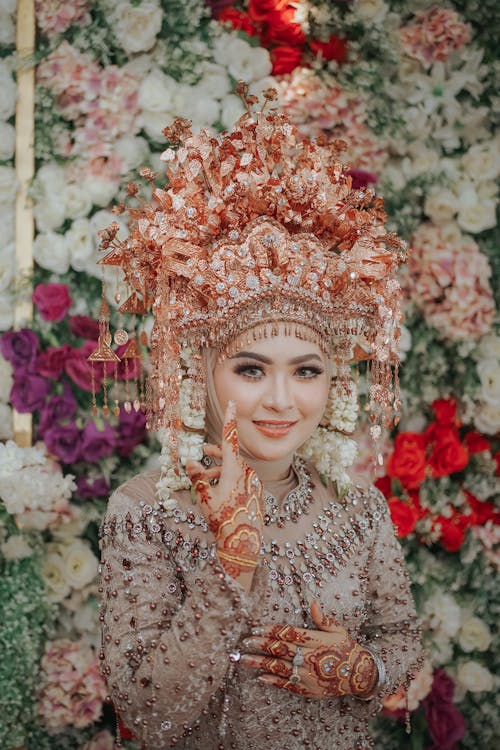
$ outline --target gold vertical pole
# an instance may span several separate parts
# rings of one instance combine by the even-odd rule
[[[21,287],[17,290],[14,314],[14,324],[16,329],[28,323],[32,317],[31,287],[26,289],[27,280],[32,273],[33,259],[34,222],[32,202],[27,193],[34,175],[35,164],[34,155],[34,115],[35,93],[35,72],[33,58],[35,46],[35,15],[34,0],[18,0],[17,8],[16,46],[19,65],[17,76],[17,101],[15,123],[16,132],[15,147],[15,162],[18,185],[15,207],[15,221],[16,271]],[[19,446],[30,446],[32,441],[32,419],[30,414],[21,414],[13,410],[13,431],[15,440]]]

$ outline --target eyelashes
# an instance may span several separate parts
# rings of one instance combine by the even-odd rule
[[[261,365],[250,363],[242,363],[236,366],[233,371],[237,374],[255,380],[265,376],[265,368]],[[297,377],[304,380],[316,378],[318,376],[324,373],[324,369],[316,365],[302,365],[296,369],[293,374]]]

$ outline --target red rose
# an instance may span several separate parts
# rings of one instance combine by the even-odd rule
[[[485,451],[489,451],[491,448],[490,444],[478,431],[471,430],[465,435],[464,440],[468,450],[469,454],[474,454],[479,453]]]
[[[296,22],[296,7],[289,5],[282,9],[271,12],[266,15],[265,24],[262,32],[261,39],[263,46],[268,47],[275,45],[288,46],[301,46],[306,42],[306,38],[299,23]]]
[[[374,485],[382,492],[386,499],[390,497],[392,493],[392,485],[391,478],[386,475],[378,478],[374,481]]]
[[[266,22],[267,16],[271,13],[285,9],[289,4],[289,0],[250,0],[248,7],[248,15],[252,21],[260,24]]]
[[[339,38],[339,37],[333,34],[326,43],[318,40],[309,41],[309,45],[312,51],[316,55],[321,55],[326,61],[335,60],[340,64],[345,62],[347,55],[347,40]]]
[[[388,476],[399,479],[407,489],[417,489],[426,476],[426,466],[425,443],[423,435],[417,433],[407,432],[403,432],[396,435],[394,446],[394,451],[390,457],[388,463]]]
[[[467,525],[462,522],[461,517],[457,515],[451,518],[446,518],[442,516],[438,516],[435,520],[434,525],[439,524],[441,528],[440,541],[445,550],[452,552],[456,552],[462,545],[465,538],[465,532]]]
[[[482,501],[480,500],[467,490],[464,491],[467,501],[472,511],[472,515],[473,519],[470,525],[482,525],[486,523],[490,520],[495,520],[498,514],[493,503],[489,501]]]
[[[63,284],[50,283],[48,284],[38,284],[33,293],[32,299],[38,310],[42,318],[49,321],[60,321],[65,317],[72,303],[72,299],[69,293],[67,285]]]
[[[273,75],[282,75],[292,71],[302,63],[302,53],[300,49],[286,46],[278,46],[271,50],[271,58],[273,63],[273,67],[272,71]]]
[[[69,324],[71,332],[74,336],[95,341],[98,339],[99,333],[99,322],[90,317],[85,315],[73,315],[69,317]]]
[[[397,530],[397,536],[401,538],[409,535],[414,529],[416,524],[419,519],[420,515],[418,511],[410,502],[406,502],[397,497],[391,497],[388,501],[389,508],[392,521]]]
[[[434,412],[436,420],[439,424],[446,425],[458,425],[456,414],[457,403],[452,399],[436,399],[432,404],[432,408]]]
[[[70,378],[82,389],[86,391],[92,391],[91,363],[86,359],[97,348],[97,342],[86,341],[81,348],[72,348],[71,355],[65,362],[65,371]],[[103,367],[101,362],[94,362],[93,365],[94,370],[95,388],[99,391],[103,374]],[[115,363],[107,363],[107,371],[108,377],[114,373]]]
[[[36,369],[39,374],[54,380],[58,379],[62,373],[66,361],[70,355],[72,348],[67,344],[60,347],[49,347],[38,355],[36,362]]]
[[[435,428],[433,436],[433,445],[432,452],[429,458],[429,463],[434,477],[442,477],[462,470],[467,464],[469,459],[469,455],[465,446],[460,442],[456,429],[444,426]]]
[[[220,22],[225,22],[230,23],[235,30],[240,30],[252,36],[256,35],[257,31],[252,24],[247,14],[233,8],[226,8],[218,15],[217,20]]]

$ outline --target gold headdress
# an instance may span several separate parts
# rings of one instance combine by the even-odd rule
[[[396,235],[386,232],[383,202],[369,189],[353,189],[350,175],[337,156],[345,145],[340,140],[330,144],[304,140],[283,114],[250,112],[250,107],[229,133],[216,137],[205,130],[194,136],[185,121],[177,120],[164,132],[172,145],[162,156],[167,165],[167,186],[153,189],[153,200],[128,209],[131,231],[126,241],[116,239],[116,226],[103,232],[103,246],[110,251],[100,263],[121,266],[132,294],[120,309],[136,313],[152,309],[155,321],[150,342],[151,368],[145,406],[151,426],[169,428],[173,433],[180,428],[179,393],[185,369],[180,352],[188,346],[197,353],[190,375],[196,384],[191,398],[202,405],[204,397],[201,349],[206,346],[226,347],[234,336],[248,330],[249,337],[269,334],[278,321],[286,321],[298,335],[313,337],[339,361],[363,358],[369,360],[369,408],[379,424],[391,415],[394,402],[392,370],[396,367],[400,314],[400,287],[394,273],[404,257],[405,245]]]

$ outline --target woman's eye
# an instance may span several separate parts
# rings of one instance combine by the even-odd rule
[[[264,375],[263,368],[257,365],[241,365],[234,370],[239,375],[253,379],[257,379]]]
[[[296,370],[296,375],[301,378],[307,379],[311,379],[316,377],[323,373],[323,371],[321,368],[314,366],[302,366]]]

